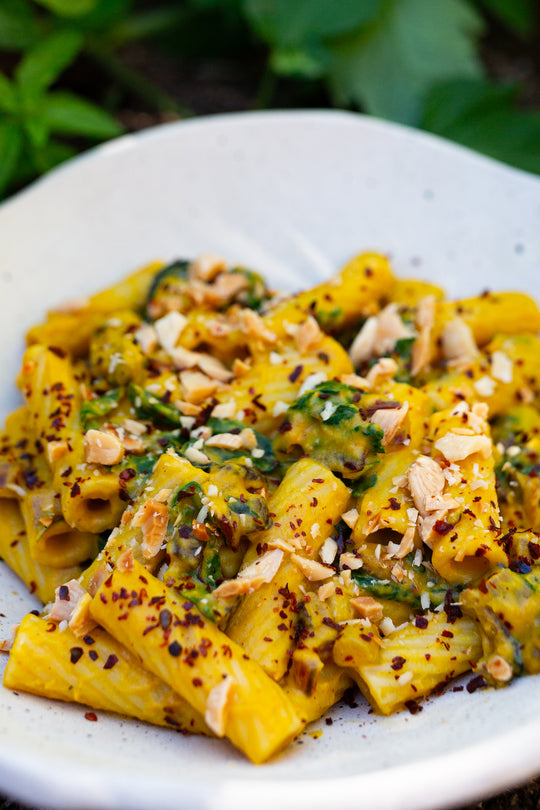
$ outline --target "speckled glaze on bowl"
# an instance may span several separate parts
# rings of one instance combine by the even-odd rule
[[[357,115],[334,112],[293,112],[232,115],[168,125],[117,140],[65,165],[0,207],[0,375],[0,415],[17,403],[13,381],[20,359],[23,331],[51,305],[105,286],[148,260],[215,252],[258,268],[276,285],[293,290],[327,277],[355,252],[370,248],[391,254],[396,272],[442,282],[451,294],[468,294],[487,288],[516,288],[540,294],[540,181],[427,135]],[[96,724],[85,720],[83,708],[0,690],[0,789],[30,804],[62,810],[259,810],[360,810],[433,810],[482,797],[540,772],[540,681],[526,677],[502,691],[448,693],[425,704],[422,713],[382,718],[371,716],[360,697],[357,709],[339,705],[332,711],[333,725],[319,721],[278,759],[262,767],[252,767],[225,742],[185,738],[168,731],[100,713]],[[35,605],[18,581],[4,569],[0,570],[1,634]]]

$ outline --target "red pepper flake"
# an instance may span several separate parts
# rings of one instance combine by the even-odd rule
[[[413,700],[410,700],[405,702],[406,707],[412,715],[414,715],[422,711],[423,707],[419,705],[417,701]]]
[[[391,663],[391,668],[396,671],[400,670],[406,662],[406,659],[401,656],[394,656]]]
[[[415,626],[421,629],[425,629],[427,628],[429,623],[427,618],[423,616],[415,616],[415,618],[414,622]]]
[[[265,636],[263,639],[264,641],[268,643],[268,642],[272,642],[274,640],[270,637]]]
[[[106,670],[112,669],[118,662],[118,658],[115,654],[110,654],[107,659],[104,665],[103,669]]]
[[[71,497],[73,498],[79,495],[81,491],[80,486],[76,481],[72,486],[71,491]]]
[[[447,630],[443,630],[441,634],[444,637],[449,638],[453,638],[454,636],[454,635],[451,631]]]
[[[324,479],[320,478],[315,478],[311,480],[313,481],[311,482],[320,484],[324,483]]]
[[[296,382],[303,370],[303,365],[299,364],[294,369],[289,375],[289,381],[292,383]]]
[[[396,511],[401,509],[401,505],[395,497],[390,497],[389,501],[389,505],[391,510]]]
[[[119,475],[119,479],[123,482],[126,483],[130,480],[136,476],[136,471],[132,468],[128,468],[121,471]]]
[[[69,589],[67,585],[66,586],[65,584],[60,586],[58,595],[60,600],[66,601],[70,601]]]
[[[482,578],[478,585],[478,589],[482,592],[480,593],[486,594],[488,593],[488,589],[486,584],[485,579]]]
[[[70,649],[70,660],[72,664],[76,664],[78,661],[82,656],[84,651],[81,647],[74,647]]]
[[[182,645],[177,641],[173,641],[168,647],[168,651],[171,656],[174,657],[178,657],[182,652]]]
[[[96,712],[86,712],[84,716],[87,721],[93,722],[97,722],[98,719],[96,714],[94,713]]]
[[[434,525],[434,531],[438,534],[443,536],[447,534],[454,528],[453,525],[443,520],[437,520]]]
[[[482,675],[478,675],[472,679],[466,686],[467,691],[471,694],[477,690],[483,688],[488,685],[485,679]]]
[[[99,657],[97,652],[94,650],[90,650],[88,654],[90,658],[92,661],[96,661],[98,658]]]
[[[95,641],[93,637],[89,635],[85,635],[83,639],[84,641],[87,645],[91,645],[95,643]]]
[[[202,682],[203,683],[201,679],[197,677],[196,677],[192,679],[192,682],[195,687],[199,687],[202,686]]]

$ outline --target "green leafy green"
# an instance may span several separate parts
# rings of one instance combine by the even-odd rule
[[[0,194],[4,191],[16,167],[22,148],[23,141],[21,131],[14,122],[0,122]]]
[[[72,62],[82,46],[82,35],[75,30],[64,30],[53,34],[27,53],[17,66],[15,72],[15,77],[22,96],[26,101],[35,100],[41,96],[44,92],[60,75],[68,65]]]
[[[181,415],[177,408],[161,401],[158,397],[141,387],[133,383],[128,386],[128,395],[137,415],[143,419],[150,419],[158,426],[169,428],[181,427],[180,417]]]
[[[121,389],[113,389],[100,397],[92,400],[85,401],[81,406],[81,417],[82,425],[84,430],[99,427],[102,417],[106,416],[117,407],[122,393]]]
[[[389,0],[372,24],[340,39],[332,48],[333,57],[329,77],[330,87],[338,104],[358,104],[371,114],[409,124],[418,124],[425,96],[436,82],[462,77],[475,78],[482,75],[480,62],[475,52],[475,44],[483,28],[482,20],[469,4],[463,0]]]
[[[25,0],[3,0],[0,4],[0,48],[8,51],[30,48],[38,42],[42,33],[42,25],[36,16],[30,3]]]

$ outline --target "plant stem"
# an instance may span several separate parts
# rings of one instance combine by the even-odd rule
[[[127,65],[113,52],[102,47],[94,42],[87,42],[85,50],[97,64],[111,76],[122,87],[156,110],[161,113],[174,113],[183,118],[194,117],[194,112],[181,104],[172,96],[140,73]]]

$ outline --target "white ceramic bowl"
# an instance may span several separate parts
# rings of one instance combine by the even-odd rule
[[[540,294],[540,181],[427,135],[357,115],[335,112],[295,112],[232,115],[173,124],[119,139],[63,166],[0,208],[0,375],[0,415],[17,403],[13,379],[20,361],[23,331],[51,305],[106,285],[149,260],[215,252],[258,268],[276,285],[295,290],[328,276],[356,251],[374,249],[391,254],[397,273],[441,281],[453,295],[473,293],[486,288],[516,288]],[[433,810],[481,797],[540,772],[540,681],[527,677],[498,692],[453,693],[428,701],[420,714],[375,718],[360,698],[358,708],[335,707],[331,727],[322,720],[310,729],[324,732],[316,738],[307,733],[274,762],[255,769],[226,743],[192,738],[100,713],[97,724],[84,720],[84,707],[64,705],[0,689],[0,789],[26,802],[53,808],[105,810],[279,810],[359,810]],[[5,633],[33,603],[13,575],[0,570],[0,633]]]

